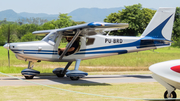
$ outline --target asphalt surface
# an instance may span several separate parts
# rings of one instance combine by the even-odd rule
[[[61,78],[59,78],[55,76],[35,76],[34,79],[28,80],[24,79],[24,77],[17,77],[23,79],[21,80],[20,80],[16,78],[10,77],[0,77],[0,86],[20,86],[37,85],[33,83],[37,83],[46,85],[61,84],[82,84],[93,83],[95,84],[100,83],[104,83],[108,84],[113,83],[128,83],[145,82],[157,82],[150,76],[152,75],[149,74],[145,75],[90,75],[84,78],[78,79],[80,80],[75,81],[69,80],[71,79],[67,77]]]

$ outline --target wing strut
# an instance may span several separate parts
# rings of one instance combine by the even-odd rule
[[[72,45],[78,37],[80,35],[81,31],[80,29],[77,29],[77,31],[75,35],[71,41],[70,41],[68,45],[59,58],[61,60],[67,52]]]

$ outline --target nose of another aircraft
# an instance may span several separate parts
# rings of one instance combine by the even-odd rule
[[[9,44],[8,43],[3,46],[3,47],[7,49],[9,49]]]

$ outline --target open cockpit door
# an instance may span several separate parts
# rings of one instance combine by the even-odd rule
[[[75,39],[76,41],[79,36],[81,32],[81,30],[79,28],[77,31],[70,42],[68,44],[66,47],[66,48],[63,52],[59,58],[61,60],[65,55],[74,43],[75,41]]]

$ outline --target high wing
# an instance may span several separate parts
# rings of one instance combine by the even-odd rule
[[[127,23],[113,23],[97,22],[91,22],[93,23],[88,23],[74,26],[58,29],[46,30],[38,31],[34,31],[33,34],[41,35],[42,34],[47,34],[51,32],[51,31],[64,32],[64,34],[70,33],[71,34],[76,34],[72,32],[76,30],[78,29],[83,30],[85,30],[85,33],[82,32],[81,34],[83,34],[87,33],[87,31],[91,32],[95,32],[93,33],[96,34],[96,32],[102,32],[107,31],[118,30],[128,28],[129,24]]]
[[[71,46],[78,37],[78,36],[83,35],[90,35],[101,34],[99,33],[104,34],[104,31],[108,31],[115,30],[123,29],[128,27],[128,24],[126,23],[107,23],[95,22],[91,22],[93,23],[88,23],[74,26],[58,29],[51,30],[37,31],[33,32],[33,34],[47,34],[51,32],[57,32],[67,36],[73,36],[72,40],[70,41],[68,45],[59,58],[61,60],[65,55]]]

